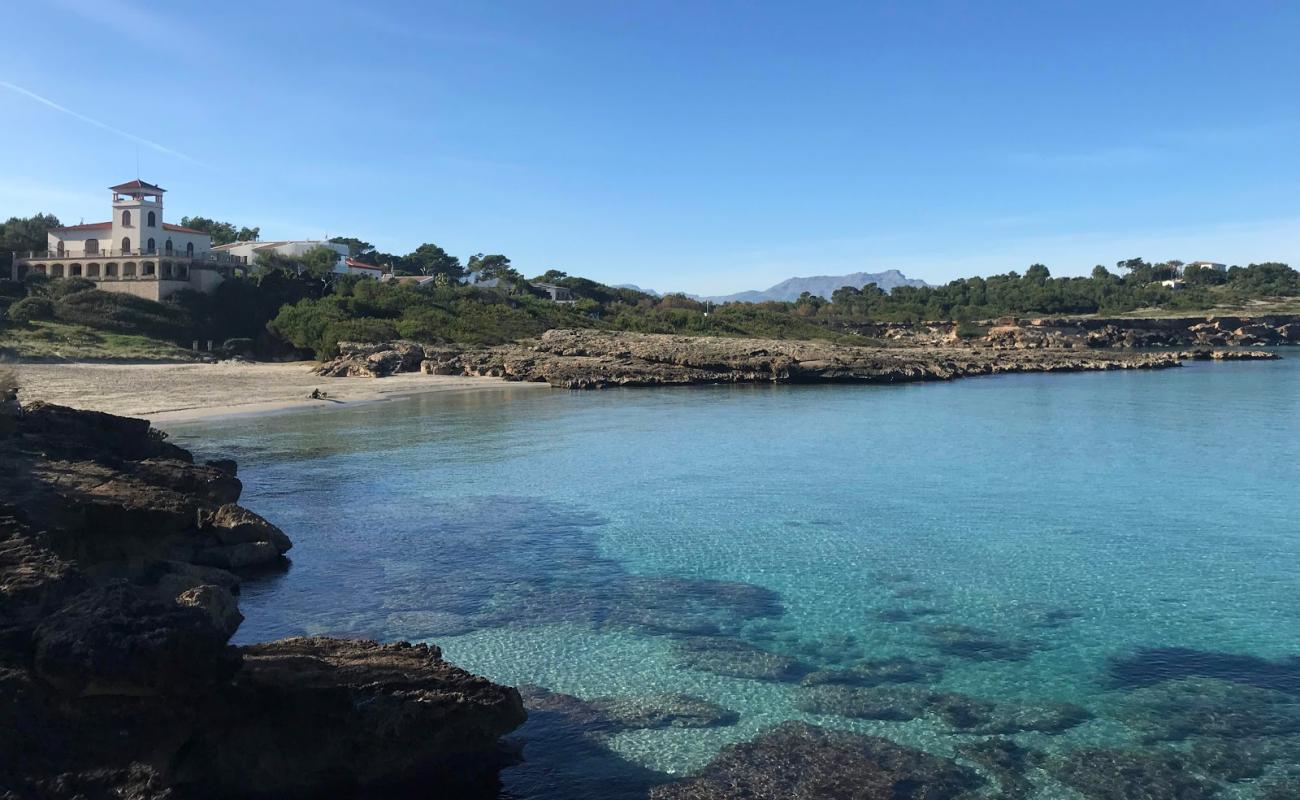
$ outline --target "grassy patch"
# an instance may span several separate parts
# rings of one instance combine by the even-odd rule
[[[198,360],[193,352],[168,342],[139,335],[97,331],[81,325],[49,321],[37,321],[27,325],[12,325],[0,330],[0,356],[28,360],[127,360],[186,362]]]
[[[1249,299],[1242,302],[1220,302],[1210,308],[1202,310],[1177,310],[1165,308],[1144,308],[1125,313],[1108,316],[1123,318],[1175,318],[1213,316],[1256,316],[1294,314],[1300,314],[1300,298],[1288,297]],[[1107,316],[1109,315],[1081,315],[1082,316]]]

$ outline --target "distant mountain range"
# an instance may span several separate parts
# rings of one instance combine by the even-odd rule
[[[627,289],[655,296],[662,296],[662,293],[652,289],[644,288],[634,284],[627,283],[625,284],[617,284],[612,288]]]
[[[901,286],[924,287],[928,285],[924,280],[909,278],[895,268],[877,273],[861,272],[838,276],[792,277],[763,291],[753,290],[722,296],[701,297],[700,299],[718,302],[743,302],[794,301],[804,292],[829,299],[835,290],[845,286],[852,286],[859,289],[871,282],[887,292]]]

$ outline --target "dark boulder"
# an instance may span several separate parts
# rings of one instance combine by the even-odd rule
[[[447,664],[436,647],[399,643],[391,645],[316,637],[289,639],[242,648],[243,666],[229,690],[214,698],[206,725],[186,748],[175,767],[175,782],[225,796],[280,796],[409,785],[424,780],[447,786],[491,784],[501,764],[494,757],[497,739],[520,725],[526,717],[519,693]]]
[[[727,746],[697,776],[651,790],[651,800],[720,800],[738,798],[753,800],[876,800],[900,798],[911,800],[972,800],[982,781],[974,771],[951,761],[880,738],[820,728],[800,722],[786,722],[763,733],[752,741]]]
[[[673,643],[673,653],[683,667],[730,677],[772,681],[797,681],[808,669],[792,657],[757,648],[738,640],[718,637],[699,637]]]
[[[1048,770],[1052,775],[1090,800],[1210,800],[1218,793],[1215,785],[1194,772],[1192,763],[1186,755],[1172,750],[1134,750],[1103,748],[1082,748],[1067,752],[1049,762]]]
[[[185,695],[209,689],[232,676],[239,665],[239,655],[225,644],[229,635],[215,626],[207,614],[197,608],[159,602],[146,590],[125,583],[89,590],[48,618],[35,632],[35,671],[38,676],[68,695]]]

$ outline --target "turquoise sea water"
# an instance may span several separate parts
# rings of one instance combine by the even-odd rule
[[[454,663],[504,683],[534,684],[587,699],[678,692],[702,697],[740,713],[737,724],[708,728],[631,729],[592,740],[525,728],[525,763],[503,774],[509,797],[637,796],[646,785],[697,770],[723,747],[788,718],[873,733],[946,756],[973,738],[930,714],[901,722],[801,711],[800,680],[737,677],[691,660],[682,643],[723,641],[790,657],[804,673],[900,657],[929,671],[915,685],[1006,704],[1075,702],[1092,718],[1067,730],[1016,732],[1017,742],[1058,756],[1085,747],[1170,748],[1238,741],[1254,729],[1204,741],[1210,726],[1151,736],[1165,710],[1133,711],[1155,691],[1192,683],[1198,695],[1229,694],[1211,715],[1244,707],[1238,691],[1271,692],[1253,712],[1300,723],[1300,625],[1300,498],[1300,357],[1276,362],[1195,364],[1173,371],[1010,376],[908,386],[718,387],[655,390],[487,392],[416,397],[382,404],[170,427],[174,440],[206,456],[238,459],[246,504],[283,527],[295,543],[289,572],[245,586],[239,642],[319,632],[434,641]],[[1251,797],[1300,764],[1300,731],[1270,729],[1289,747],[1254,775],[1214,784],[1228,797]],[[1030,771],[1037,797],[1076,797],[1045,770]]]

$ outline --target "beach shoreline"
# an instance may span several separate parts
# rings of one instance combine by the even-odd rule
[[[282,413],[321,408],[340,408],[401,398],[418,394],[534,390],[546,388],[545,384],[514,382],[493,378],[406,373],[379,379],[348,379],[323,377],[313,373],[314,362],[279,363],[220,362],[213,364],[168,364],[80,362],[16,364],[22,403],[43,401],[76,408],[147,419],[154,423],[180,423],[228,417]],[[324,399],[311,399],[310,394],[317,389],[326,394]]]

